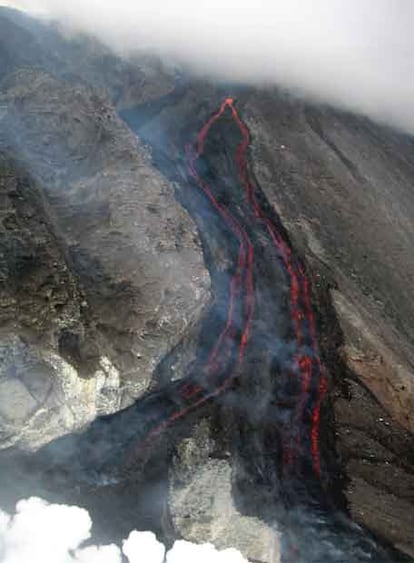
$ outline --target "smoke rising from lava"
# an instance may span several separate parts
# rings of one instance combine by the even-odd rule
[[[313,0],[262,0],[258,2],[205,0],[195,3],[188,0],[144,0],[137,2],[133,0],[73,0],[69,3],[64,0],[8,0],[7,4],[56,18],[66,27],[94,34],[119,52],[128,54],[141,49],[149,49],[168,59],[200,73],[223,79],[258,84],[277,84],[297,91],[313,98],[363,113],[377,120],[390,123],[409,132],[414,133],[414,112],[412,102],[414,95],[414,38],[410,29],[414,14],[414,4],[407,0]]]

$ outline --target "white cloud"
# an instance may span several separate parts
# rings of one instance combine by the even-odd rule
[[[180,540],[175,542],[172,550],[168,552],[166,559],[167,563],[188,563],[192,562],[203,563],[246,563],[246,561],[240,553],[235,548],[230,548],[220,551],[216,550],[212,544],[206,544],[198,545],[182,540]]]
[[[49,504],[39,498],[33,498],[19,501],[16,506],[16,515],[7,519],[6,515],[2,512],[3,530],[1,543],[3,556],[2,560],[6,563],[21,563],[25,562],[38,563],[67,563],[68,559],[68,551],[77,548],[81,542],[89,537],[91,525],[91,521],[87,512],[80,508]]]
[[[124,554],[128,557],[129,563],[141,563],[143,562],[141,554],[145,553],[145,563],[163,563],[165,554],[165,548],[161,543],[157,541],[155,535],[150,532],[144,532],[132,531],[129,535],[128,539],[123,541],[123,545],[122,549]]]
[[[35,497],[17,502],[15,515],[11,516],[0,509],[0,563],[122,563],[121,548],[113,544],[102,546],[90,546],[82,548],[81,544],[90,537],[92,522],[88,513],[85,509],[75,506],[52,504]],[[167,555],[167,563],[241,563],[248,563],[238,551],[232,548],[221,551],[216,550],[211,544],[198,545],[183,541],[177,541]],[[165,549],[152,532],[144,532],[132,531],[122,545],[122,551],[130,563],[164,563]]]
[[[77,563],[121,563],[122,561],[121,555],[120,551],[118,547],[114,545],[110,545],[106,546],[91,546],[77,551],[73,560]]]
[[[15,6],[57,17],[64,25],[92,33],[122,52],[129,52],[145,47],[187,65],[200,72],[227,79],[258,83],[273,83],[299,89],[314,97],[365,113],[380,120],[389,121],[404,129],[414,132],[414,35],[411,30],[414,19],[414,3],[409,0],[200,0],[196,3],[189,0],[70,0],[7,0]]]

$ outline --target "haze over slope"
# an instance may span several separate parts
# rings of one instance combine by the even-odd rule
[[[56,18],[66,27],[91,33],[121,52],[130,53],[138,49],[147,48],[201,73],[207,73],[214,77],[254,83],[272,83],[298,90],[318,99],[364,113],[378,120],[390,123],[409,132],[414,132],[414,114],[412,103],[414,92],[413,63],[414,39],[410,29],[414,14],[414,5],[408,0],[347,0],[316,0],[312,2],[305,0],[263,0],[256,2],[229,0],[224,3],[218,0],[199,1],[196,5],[188,0],[146,0],[138,2],[131,0],[74,0],[70,3],[60,0],[5,0],[6,4]]]

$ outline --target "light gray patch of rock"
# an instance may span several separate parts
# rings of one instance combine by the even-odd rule
[[[0,341],[0,413],[1,431],[0,436],[1,448],[15,446],[27,450],[34,450],[62,435],[80,429],[94,419],[99,414],[106,414],[118,410],[120,402],[119,383],[119,373],[106,357],[101,358],[100,367],[95,376],[90,378],[82,378],[72,366],[57,354],[49,350],[40,349],[26,344],[15,334]]]
[[[213,447],[213,442],[211,438],[207,421],[203,420],[195,428],[192,437],[184,439],[179,446],[172,473],[169,503],[174,527],[186,540],[196,542],[210,542],[220,549],[234,547],[240,551],[245,558],[266,563],[280,563],[280,547],[278,531],[254,517],[242,515],[237,509],[232,496],[232,467],[227,459],[214,459],[209,456]]]

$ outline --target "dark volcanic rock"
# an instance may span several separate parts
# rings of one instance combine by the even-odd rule
[[[398,422],[412,431],[414,427],[413,419],[414,311],[413,288],[414,260],[412,250],[414,239],[414,200],[412,186],[414,169],[413,140],[378,126],[365,119],[321,108],[312,108],[282,96],[265,96],[259,105],[252,99],[246,104],[253,139],[252,160],[258,179],[269,198],[279,209],[297,245],[329,272],[338,285],[332,296],[345,338],[342,352],[351,368],[359,375]]]
[[[412,252],[414,240],[414,156],[412,139],[376,125],[365,119],[323,108],[310,107],[300,101],[279,94],[265,97],[257,104],[257,96],[248,99],[245,105],[252,137],[252,164],[258,179],[269,199],[277,208],[297,247],[306,255],[313,269],[315,287],[328,284],[341,332],[337,339],[337,349],[347,369],[337,373],[338,398],[334,403],[340,453],[343,457],[349,479],[348,492],[351,508],[357,520],[387,537],[414,556],[410,523],[414,517],[413,497],[414,477],[411,454],[413,446],[414,307],[414,256]],[[393,487],[391,480],[402,481]]]

